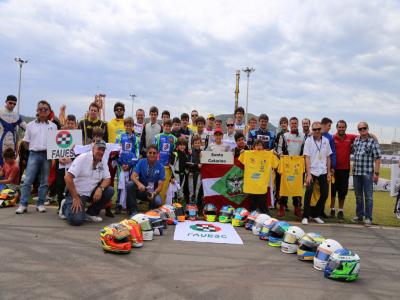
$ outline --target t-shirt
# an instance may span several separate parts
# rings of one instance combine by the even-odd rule
[[[279,170],[278,170],[281,175],[280,190],[280,195],[290,197],[299,196],[303,196],[303,175],[305,171],[305,162],[303,156],[289,156],[285,155],[280,158]]]
[[[272,151],[256,150],[251,150],[249,151],[245,151],[239,156],[239,160],[244,166],[244,182],[243,189],[244,193],[257,194],[267,194],[268,186],[271,174],[271,169],[279,167],[279,160],[276,156]]]
[[[149,166],[148,160],[147,158],[143,158],[138,161],[138,162],[135,167],[135,171],[134,172],[138,174],[140,182],[147,187],[150,185],[153,189],[153,191],[156,189],[160,180],[165,180],[165,170],[164,168],[159,161],[156,161],[154,165],[153,166]]]
[[[79,156],[73,161],[71,166],[68,170],[68,173],[74,174],[74,179],[73,179],[77,193],[84,196],[90,196],[92,192],[95,188],[103,179],[107,179],[111,177],[109,171],[107,164],[103,160],[97,163],[97,164],[93,170],[93,154],[91,150],[90,152],[84,153]]]
[[[115,119],[113,119],[107,123],[108,135],[108,141],[112,143],[115,143],[118,136],[124,133],[125,133],[124,121],[123,117],[122,119],[113,118]]]
[[[50,121],[44,122],[39,122],[38,120],[34,120],[27,124],[25,134],[23,140],[24,141],[29,143],[29,151],[45,151],[47,148],[47,139],[49,130],[57,130],[57,125]]]
[[[338,134],[334,134],[334,141],[336,148],[336,169],[341,170],[349,170],[350,168],[350,157],[352,145],[357,136],[358,135],[350,134],[345,134],[343,138],[343,140]]]
[[[310,160],[310,170],[311,174],[315,176],[319,176],[323,174],[327,174],[327,157],[331,155],[332,151],[328,139],[321,135],[321,139],[318,141],[314,139],[314,137],[307,138],[305,143],[304,150],[304,155],[309,156]]]
[[[223,143],[219,144],[213,143],[211,144],[209,144],[208,148],[205,150],[208,151],[227,152],[230,152],[231,150],[231,149],[230,145]]]
[[[193,124],[189,124],[188,127],[188,128],[192,130],[193,133],[197,133],[198,129],[197,131],[197,126]]]
[[[3,167],[4,175],[4,179],[12,178],[12,181],[8,184],[13,184],[18,185],[19,183],[19,167],[17,163],[15,161],[14,164],[9,165],[11,164],[4,163]]]
[[[174,150],[176,145],[177,139],[173,134],[169,133],[160,133],[155,136],[154,140],[154,144],[156,144],[159,152],[159,158],[160,162],[163,166],[167,166],[169,164],[169,160],[170,156]]]

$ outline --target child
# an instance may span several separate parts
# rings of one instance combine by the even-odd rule
[[[181,125],[181,120],[179,118],[175,117],[174,117],[172,121],[172,133],[176,138],[180,138],[181,136],[181,131],[180,133]]]
[[[189,156],[187,152],[187,143],[185,138],[183,136],[177,140],[176,146],[176,150],[172,153],[170,158],[171,176],[171,180],[172,184],[175,180],[180,185],[180,189],[177,195],[180,201],[183,197],[187,202],[188,197],[187,193],[188,189],[186,189],[187,177],[187,162],[189,162]]]
[[[206,150],[208,151],[212,151],[227,152],[231,151],[231,149],[229,145],[227,145],[222,141],[223,137],[223,133],[222,129],[218,128],[214,130],[214,142],[210,144]]]
[[[200,170],[201,166],[200,162],[201,152],[201,137],[197,134],[192,137],[192,149],[191,154],[189,158],[189,162],[187,163],[187,167],[189,171],[188,177],[189,195],[189,200],[191,204],[197,204],[197,208],[198,207],[200,211],[202,207],[202,200],[201,196],[202,192],[201,179]]]
[[[3,153],[3,165],[0,169],[0,183],[0,190],[7,188],[17,191],[19,190],[19,167],[16,161],[15,156],[16,156],[15,151],[11,148],[6,148]]]

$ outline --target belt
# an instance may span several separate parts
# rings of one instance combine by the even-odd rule
[[[46,154],[47,154],[47,150],[36,151],[34,150],[30,150],[30,152],[41,154],[45,153]]]

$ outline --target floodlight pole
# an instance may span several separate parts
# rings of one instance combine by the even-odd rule
[[[14,60],[18,63],[20,68],[19,75],[18,95],[17,108],[17,114],[19,114],[19,110],[21,99],[20,95],[21,91],[22,72],[22,68],[24,64],[28,63],[28,60],[24,60],[20,58],[15,58]]]
[[[246,104],[245,120],[245,124],[247,125],[248,119],[248,109],[249,91],[249,78],[251,73],[255,71],[255,69],[253,68],[246,67],[246,69],[241,70],[247,74],[247,87]]]
[[[130,96],[132,100],[132,118],[134,118],[134,98],[138,96],[134,94],[130,94]]]

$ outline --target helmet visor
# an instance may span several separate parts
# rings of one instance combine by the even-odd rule
[[[205,214],[208,215],[216,215],[216,212],[214,211],[205,211]]]
[[[299,246],[300,249],[305,251],[312,252],[316,252],[317,248],[318,248],[318,244],[312,241],[304,239],[305,240],[302,240]]]
[[[220,214],[221,217],[225,217],[230,218],[232,217],[232,213],[230,213],[226,211],[221,211]]]
[[[140,223],[140,224],[142,231],[148,231],[152,230],[152,226],[149,220],[146,220]]]
[[[181,216],[185,215],[183,207],[176,207],[175,210],[176,216]]]
[[[297,237],[290,233],[286,233],[284,236],[284,237],[283,241],[289,244],[297,244]]]
[[[158,228],[163,228],[164,226],[162,219],[155,219],[151,220],[152,227],[155,229]]]
[[[338,269],[340,265],[340,262],[335,260],[330,260],[332,261],[329,261],[327,265],[329,269],[334,270]]]
[[[320,250],[317,250],[315,257],[320,260],[323,261],[328,261],[330,256],[331,255],[327,253]]]

